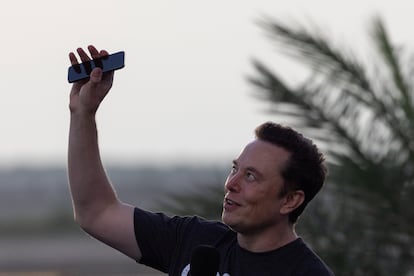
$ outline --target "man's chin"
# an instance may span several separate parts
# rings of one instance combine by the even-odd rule
[[[223,211],[222,218],[222,222],[232,229],[233,231],[234,229],[235,226],[236,228],[237,222],[236,224],[234,220],[232,220],[230,216],[224,212]]]
[[[222,213],[222,214],[221,218],[223,223],[227,225],[228,225],[228,216],[225,212],[224,210]]]

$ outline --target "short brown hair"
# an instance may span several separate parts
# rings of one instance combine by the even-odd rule
[[[302,190],[305,195],[305,200],[301,205],[289,214],[289,221],[294,224],[307,205],[321,189],[325,180],[327,173],[327,169],[324,163],[325,158],[312,141],[293,129],[282,125],[271,122],[266,122],[256,128],[255,133],[257,138],[283,148],[291,153],[290,157],[281,172],[280,172],[284,180],[284,185],[280,196],[286,195],[289,191]]]

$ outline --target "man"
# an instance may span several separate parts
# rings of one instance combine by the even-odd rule
[[[322,156],[312,142],[293,130],[273,123],[266,123],[256,128],[256,139],[249,143],[234,161],[232,169],[225,183],[222,219],[223,223],[210,221],[197,217],[169,217],[160,213],[153,213],[131,206],[119,200],[107,177],[100,159],[95,115],[100,104],[111,88],[113,79],[113,72],[103,74],[101,69],[97,68],[91,72],[90,79],[74,83],[70,95],[70,109],[71,113],[68,158],[68,174],[76,221],[86,232],[137,261],[172,275],[189,275],[192,254],[199,245],[207,245],[216,249],[219,256],[217,275],[223,276],[250,275],[334,275],[327,266],[306,245],[296,234],[294,228],[295,222],[307,204],[321,188],[326,174]],[[77,52],[82,62],[109,54],[105,51],[99,51],[93,46],[88,46],[90,56],[82,49],[78,47]],[[72,64],[78,63],[75,53],[70,53],[69,57]]]

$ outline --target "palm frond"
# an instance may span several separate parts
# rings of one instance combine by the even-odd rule
[[[400,95],[396,95],[401,101],[403,108],[406,112],[411,112],[410,107],[411,99],[409,89],[406,81],[401,71],[400,60],[399,62],[398,53],[395,48],[391,43],[388,34],[384,25],[380,18],[375,18],[372,30],[372,35],[374,39],[374,43],[377,47],[381,55],[380,55],[388,66],[386,67],[390,72],[396,88],[392,91],[396,91],[400,92]]]
[[[348,87],[351,83],[355,89],[348,90],[359,102],[367,104],[372,104],[372,93],[365,93],[372,91],[370,81],[365,72],[364,66],[357,61],[350,53],[346,57],[342,51],[336,49],[322,34],[311,32],[303,27],[291,28],[280,22],[273,20],[267,20],[259,23],[269,34],[274,41],[279,44],[282,51],[295,58],[299,61],[307,63],[310,67],[321,75],[326,76],[326,80],[330,79],[332,83],[340,86],[345,83]]]
[[[346,109],[356,109],[359,114],[361,110],[371,113],[370,117],[375,118],[374,123],[379,125],[378,129],[384,129],[384,125],[392,129],[393,140],[399,139],[401,146],[409,149],[409,159],[414,160],[414,152],[412,140],[414,125],[404,126],[402,123],[408,120],[401,120],[398,112],[389,110],[396,107],[392,100],[387,99],[380,93],[376,90],[378,80],[378,76],[370,78],[363,64],[360,64],[355,57],[351,54],[346,55],[341,51],[335,48],[323,35],[313,32],[309,32],[304,27],[291,28],[279,22],[269,20],[260,23],[269,33],[285,52],[303,62],[307,63],[314,71],[313,78],[314,85],[318,84],[327,88],[322,97],[320,92],[318,96],[325,101],[330,93],[331,98],[338,102],[337,108],[343,103],[348,103],[352,102],[355,105]],[[348,120],[348,124],[353,124],[355,129],[362,133],[359,137],[369,136],[369,134],[364,132],[366,128],[360,125],[359,121]],[[401,72],[394,68],[395,79],[399,82],[399,87],[407,91],[408,87],[403,80]],[[381,32],[377,36],[382,38],[387,37],[384,28],[378,27]],[[391,45],[387,39],[382,48],[388,49]],[[397,64],[390,54],[388,60],[398,67],[398,62]],[[312,85],[307,79],[304,83],[308,86]],[[375,136],[371,127],[371,138]],[[297,99],[303,97],[303,95],[296,95]],[[306,111],[310,108],[302,104]],[[283,90],[279,89],[280,93],[286,95]],[[378,137],[383,136],[381,133],[376,133]],[[283,87],[283,84],[278,83],[279,87]],[[258,63],[255,61],[256,69]],[[380,91],[385,92],[386,88]],[[275,91],[278,87],[273,87]]]
[[[389,71],[394,89],[387,89],[388,93],[382,93],[383,101],[383,113],[388,115],[388,120],[394,127],[398,135],[403,142],[404,146],[408,148],[410,152],[409,160],[414,160],[414,146],[411,140],[414,135],[413,127],[414,129],[414,92],[409,84],[408,80],[404,75],[402,71],[401,60],[399,52],[391,43],[385,27],[381,19],[377,17],[374,19],[374,23],[372,29],[372,36],[380,54],[379,55],[387,66],[383,66]]]

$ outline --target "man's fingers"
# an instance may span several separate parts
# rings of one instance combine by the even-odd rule
[[[93,59],[95,59],[100,58],[100,54],[98,50],[92,45],[90,45],[89,44],[88,49]]]
[[[75,65],[78,64],[78,61],[75,54],[72,52],[69,53],[69,57],[71,64],[71,65]]]
[[[103,72],[102,74],[102,69],[98,67],[93,69],[90,75],[90,79],[91,83],[95,84],[100,82],[102,78]]]
[[[77,51],[77,52],[80,57],[82,62],[85,62],[90,60],[89,56],[86,53],[82,48],[78,48]]]
[[[87,47],[92,58],[93,59],[97,59],[101,57],[107,56],[110,54],[105,50],[98,51],[93,45],[90,45]],[[83,48],[79,48],[78,47],[77,52],[82,62],[88,61],[92,60],[91,59],[88,55]],[[76,55],[72,52],[69,53],[69,58],[72,65],[79,64],[78,59],[77,61]]]
[[[92,67],[87,67],[92,65],[88,61],[94,60],[98,60],[103,57],[110,55],[106,50],[102,50],[98,51],[94,45],[90,45],[86,48],[89,52],[90,56],[87,54],[83,48],[79,47],[76,51],[80,58],[80,61],[85,64],[85,69],[90,75],[90,79],[91,83],[95,84],[99,82],[103,79],[106,81],[112,81],[113,76],[113,72],[108,72],[103,75],[102,68],[103,67],[95,64],[97,68],[92,70]],[[69,54],[69,58],[72,65],[80,65],[75,53],[71,52]],[[81,82],[76,82],[83,84],[87,82],[87,80]]]
[[[109,53],[105,50],[101,50],[100,53],[101,57],[104,57],[109,55]]]

